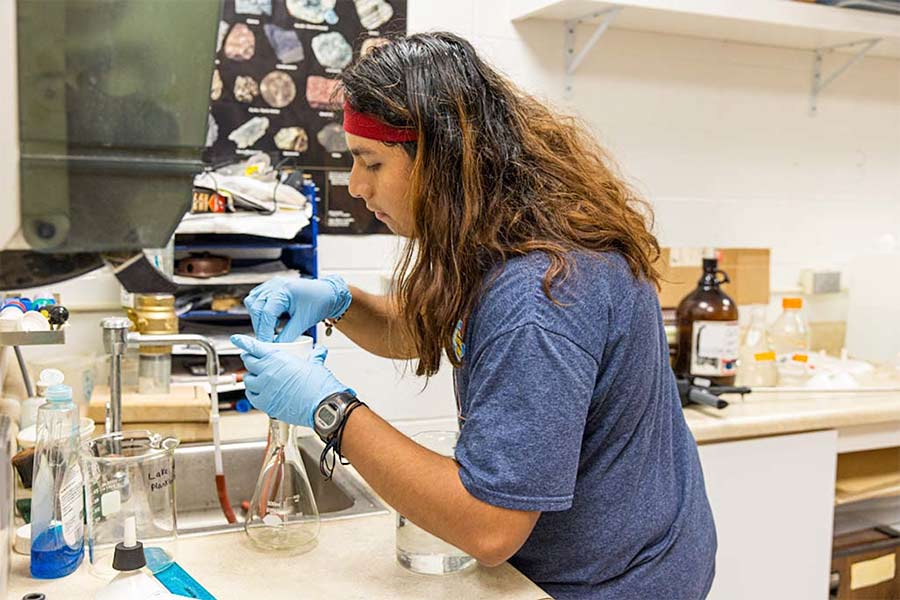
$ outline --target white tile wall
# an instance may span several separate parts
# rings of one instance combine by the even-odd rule
[[[324,327],[319,326],[319,340],[329,348],[327,363],[341,381],[354,388],[361,397],[382,416],[390,420],[407,433],[436,428],[455,428],[455,403],[452,390],[451,370],[446,368],[428,382],[414,376],[415,364],[376,357],[364,351],[337,330],[329,337],[324,337]],[[322,236],[320,243],[320,274],[325,275],[336,273],[342,275],[348,283],[372,293],[386,293],[390,284],[392,270],[404,242],[395,236],[377,235],[373,236]]]

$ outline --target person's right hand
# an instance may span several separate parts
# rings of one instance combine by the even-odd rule
[[[311,327],[322,320],[339,318],[349,307],[352,297],[348,287],[343,278],[336,274],[318,279],[284,276],[274,278],[254,288],[245,299],[244,303],[249,313],[257,339],[264,342],[290,342],[295,340]],[[291,317],[276,339],[275,328],[279,318],[286,312]]]

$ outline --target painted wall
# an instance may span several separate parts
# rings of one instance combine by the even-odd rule
[[[868,57],[835,82],[822,96],[818,117],[807,115],[812,53],[664,35],[610,29],[581,66],[576,78],[574,98],[562,100],[562,23],[545,20],[512,25],[507,16],[507,0],[412,0],[409,7],[409,31],[449,29],[470,39],[486,58],[524,88],[566,110],[579,114],[617,158],[623,171],[651,201],[656,211],[658,234],[663,244],[681,246],[752,246],[772,248],[772,284],[775,292],[793,290],[801,267],[843,269],[885,234],[900,239],[900,61]],[[396,421],[428,419],[421,427],[452,425],[455,412],[449,371],[440,372],[421,393],[423,382],[403,376],[404,364],[370,357],[338,335],[328,339],[331,367],[385,416]],[[370,291],[384,290],[399,243],[391,236],[352,237],[328,236],[322,239],[321,268],[324,273],[336,272]],[[85,338],[72,341],[99,349],[99,333],[87,326]],[[841,316],[841,298],[821,309],[830,318]],[[587,28],[579,33],[582,41],[590,34]]]

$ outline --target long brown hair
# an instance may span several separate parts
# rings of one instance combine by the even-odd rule
[[[578,249],[622,254],[634,275],[658,285],[659,275],[653,265],[660,251],[652,230],[652,210],[616,173],[607,154],[574,118],[558,115],[506,79],[479,58],[471,44],[450,32],[409,35],[374,49],[344,72],[341,78],[346,99],[353,108],[395,126],[416,128],[418,140],[403,145],[413,160],[409,197],[414,217],[414,229],[395,271],[395,293],[409,336],[417,348],[417,375],[437,373],[443,352],[456,367],[459,363],[451,346],[455,325],[472,311],[490,270],[512,256],[542,250],[551,260],[542,282],[545,294],[552,300],[551,287],[566,279],[571,267],[568,253]]]

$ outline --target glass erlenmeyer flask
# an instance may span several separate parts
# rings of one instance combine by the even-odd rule
[[[245,530],[252,541],[262,549],[283,552],[305,552],[313,547],[319,531],[320,518],[307,473],[298,449],[294,429],[288,424],[270,417],[269,428],[269,437],[265,460],[257,482],[245,523]]]

